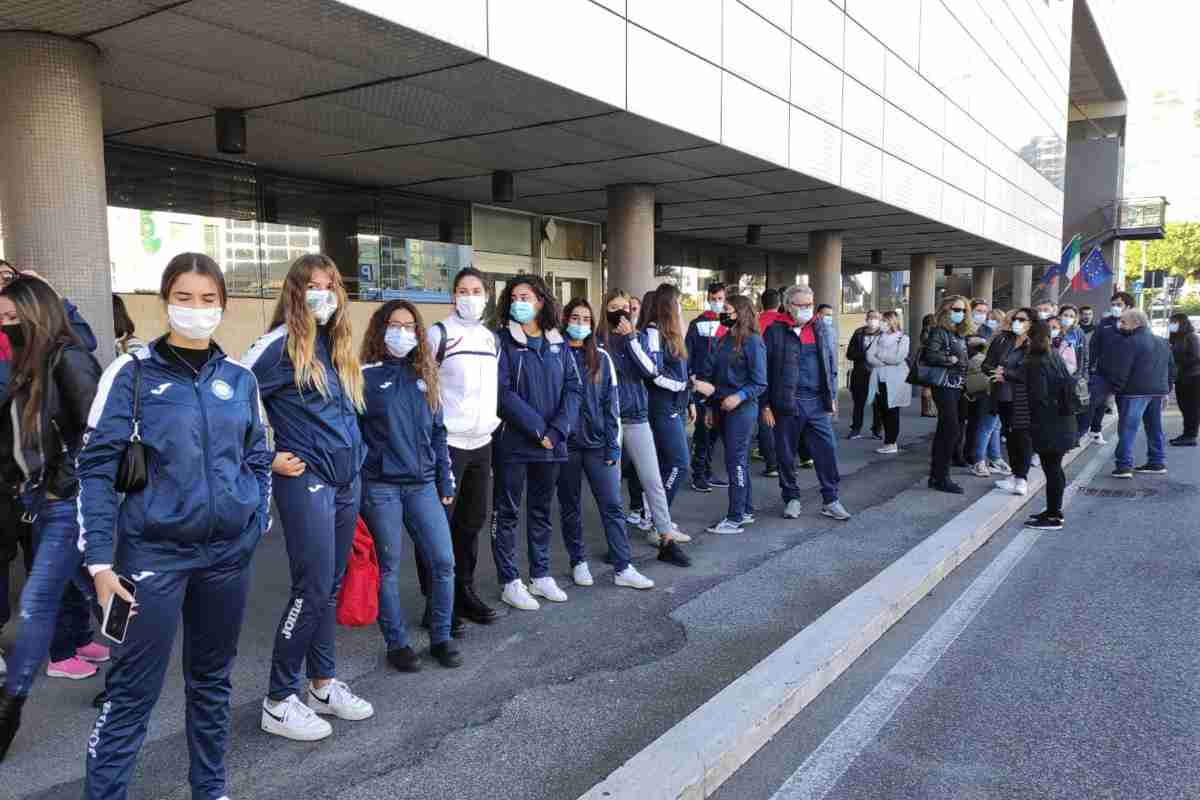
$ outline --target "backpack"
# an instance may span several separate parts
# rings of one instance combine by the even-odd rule
[[[364,626],[373,624],[377,621],[379,609],[379,594],[381,582],[380,570],[373,539],[364,521],[358,517],[351,553],[337,599],[336,618],[338,623],[345,626]]]

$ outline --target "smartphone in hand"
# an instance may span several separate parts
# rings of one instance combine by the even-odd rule
[[[105,637],[119,644],[124,642],[132,614],[132,604],[115,593],[110,598],[103,612],[102,631]],[[119,583],[132,595],[136,595],[136,584],[128,578],[122,576],[118,576]]]

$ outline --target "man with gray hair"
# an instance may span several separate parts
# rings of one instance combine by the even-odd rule
[[[1152,334],[1146,314],[1136,308],[1122,311],[1117,326],[1122,339],[1105,355],[1112,363],[1107,375],[1118,406],[1118,444],[1115,455],[1116,465],[1112,475],[1117,478],[1131,479],[1135,473],[1161,475],[1167,472],[1165,461],[1165,440],[1162,424],[1162,411],[1175,379],[1175,366],[1172,352],[1167,340]],[[1134,448],[1139,428],[1144,426],[1148,453],[1147,462],[1135,470],[1133,466]]]

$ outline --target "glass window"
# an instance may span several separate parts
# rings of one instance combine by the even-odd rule
[[[531,226],[533,218],[527,215],[509,212],[475,205],[472,238],[475,249],[480,251],[500,254],[532,256]]]
[[[595,225],[564,220],[553,219],[554,238],[547,246],[547,258],[581,261],[594,261]]]
[[[863,313],[876,308],[874,303],[876,295],[875,290],[877,274],[870,271],[843,275],[842,308],[842,313]]]
[[[908,271],[898,270],[876,272],[874,279],[876,292],[875,309],[880,311],[897,310],[905,310],[907,299],[906,291],[909,280]]]

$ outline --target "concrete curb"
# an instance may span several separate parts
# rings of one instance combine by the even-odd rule
[[[700,800],[709,796],[942,580],[1020,511],[1046,483],[1041,471],[1031,474],[1027,497],[991,492],[980,498],[868,582],[832,608],[593,787],[578,800]],[[1092,449],[1082,448],[1071,451],[1064,463],[1071,463]]]

